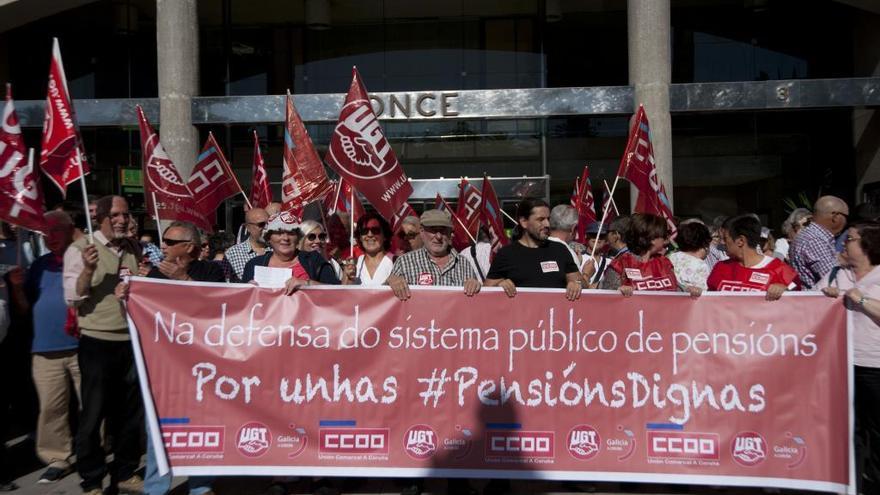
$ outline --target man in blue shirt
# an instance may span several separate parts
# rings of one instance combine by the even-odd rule
[[[40,407],[37,428],[36,450],[39,457],[49,465],[37,483],[54,483],[71,472],[72,439],[69,427],[68,411],[71,393],[74,389],[79,397],[80,372],[77,360],[78,340],[66,330],[68,312],[62,284],[63,258],[64,253],[73,240],[74,226],[70,217],[62,211],[51,211],[45,214],[46,224],[46,245],[50,252],[35,260],[28,272],[24,288],[27,302],[32,310],[34,335],[32,346],[33,359],[32,366],[34,383],[38,394]]]

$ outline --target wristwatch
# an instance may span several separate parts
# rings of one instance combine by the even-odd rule
[[[864,307],[864,305],[867,299],[865,295],[862,295],[859,300],[858,303],[858,304],[860,307]]]

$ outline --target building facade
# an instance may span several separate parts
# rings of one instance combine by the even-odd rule
[[[777,228],[793,204],[809,203],[820,194],[837,194],[853,204],[880,201],[880,4],[870,0],[513,0],[424,1],[394,0],[14,0],[0,3],[0,80],[12,81],[27,143],[38,148],[52,36],[58,36],[88,155],[95,169],[88,182],[90,193],[125,192],[135,205],[142,204],[135,181],[141,157],[133,104],[143,104],[177,166],[187,175],[209,130],[216,135],[244,185],[249,183],[254,128],[260,135],[271,180],[280,181],[283,96],[290,89],[320,153],[326,148],[354,66],[359,68],[393,146],[416,188],[412,203],[432,204],[436,192],[455,198],[458,178],[490,175],[509,206],[521,195],[545,196],[554,203],[567,201],[575,178],[589,163],[596,193],[614,178],[625,142],[629,118],[638,104],[646,105],[659,172],[679,216],[711,217],[747,211],[758,213],[767,224]],[[621,208],[628,208],[629,188],[624,184],[614,197]],[[233,200],[228,208],[228,226],[239,219]]]

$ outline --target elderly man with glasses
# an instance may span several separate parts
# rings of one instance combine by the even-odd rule
[[[245,218],[246,222],[245,225],[249,238],[231,247],[226,251],[225,255],[230,265],[237,280],[242,280],[244,269],[248,261],[267,252],[271,252],[271,248],[267,246],[262,234],[263,229],[266,227],[269,217],[268,213],[264,209],[258,208],[254,208],[247,211]]]
[[[452,248],[451,240],[453,228],[449,212],[437,210],[426,210],[421,217],[420,236],[423,246],[399,257],[395,262],[391,274],[386,281],[398,298],[404,301],[410,297],[409,285],[434,286],[459,286],[463,288],[466,295],[471,296],[480,291],[481,284],[477,279],[471,264]]]
[[[791,244],[790,255],[791,263],[797,271],[805,287],[811,287],[829,272],[838,264],[835,246],[835,237],[845,229],[848,221],[849,209],[846,203],[840,198],[833,196],[823,196],[818,199],[814,205],[812,222],[801,230]]]

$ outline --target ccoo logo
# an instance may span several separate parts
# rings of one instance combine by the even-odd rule
[[[242,456],[255,458],[261,456],[267,452],[271,444],[271,434],[267,426],[258,422],[250,422],[245,424],[238,430],[237,439],[237,447]]]
[[[731,440],[731,454],[734,460],[741,465],[749,467],[754,466],[762,462],[766,457],[766,449],[767,443],[763,436],[758,433],[751,431],[746,431],[738,434]]]
[[[411,426],[404,435],[404,448],[407,454],[414,459],[421,460],[427,459],[433,456],[437,449],[437,437],[436,433],[430,426],[422,424]]]
[[[575,459],[584,460],[588,460],[594,457],[599,453],[601,442],[600,436],[595,428],[585,424],[581,424],[572,428],[568,436],[568,451]]]

